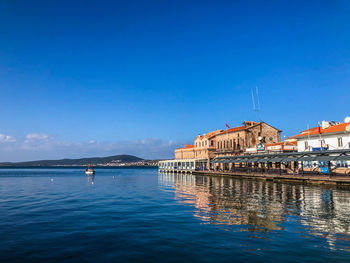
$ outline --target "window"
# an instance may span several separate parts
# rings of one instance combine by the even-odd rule
[[[308,145],[308,141],[306,141],[305,140],[304,145],[305,150],[308,150],[309,146]]]
[[[343,146],[343,141],[341,136],[339,139],[338,137],[338,147],[342,148]]]
[[[337,161],[336,166],[337,168],[341,167],[346,168],[348,168],[348,164],[347,161],[342,161],[344,160],[340,161]]]
[[[311,161],[304,161],[303,164],[304,167],[307,168],[313,168],[313,162]]]
[[[212,139],[211,144],[211,146],[214,146],[214,141]]]
[[[325,144],[325,140],[321,139],[323,140],[319,140],[320,144],[320,147],[323,147]]]

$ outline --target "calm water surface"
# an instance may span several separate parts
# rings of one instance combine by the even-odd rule
[[[123,169],[97,169],[97,174],[93,177],[86,177],[83,169],[0,169],[0,262],[181,262],[350,262],[350,190],[330,189],[313,186],[245,180],[229,178],[158,174],[156,169]]]

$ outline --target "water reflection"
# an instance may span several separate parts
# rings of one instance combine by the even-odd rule
[[[174,188],[175,198],[181,203],[194,206],[194,216],[204,223],[215,224],[226,229],[236,231],[248,231],[252,237],[268,238],[269,234],[276,231],[290,231],[297,232],[303,235],[311,235],[326,239],[330,247],[350,250],[350,190],[328,189],[317,186],[311,186],[296,184],[281,183],[223,177],[213,177],[173,174],[159,174],[159,183],[164,186]]]
[[[95,181],[95,176],[93,175],[87,175],[86,178],[87,185],[94,185]]]

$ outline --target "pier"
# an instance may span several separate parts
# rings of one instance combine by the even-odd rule
[[[345,185],[350,186],[350,169],[338,166],[341,163],[350,160],[350,149],[343,149],[341,150],[315,151],[284,153],[242,155],[218,157],[210,161],[209,167],[207,167],[208,159],[199,159],[170,160],[159,162],[159,172],[164,173],[188,173],[211,176],[235,176],[254,179],[258,179],[278,181],[292,181],[306,183]]]
[[[345,187],[350,188],[350,176],[346,176],[336,175],[332,176],[322,175],[304,175],[304,176],[292,174],[282,174],[282,175],[275,173],[264,174],[251,172],[253,173],[226,172],[204,171],[193,171],[192,173],[193,175],[216,176],[228,176],[239,177],[249,179],[259,180],[289,182],[293,182],[309,184],[320,184],[320,185],[324,184]]]
[[[193,171],[200,170],[204,171],[208,169],[207,167],[207,163],[208,163],[207,159],[177,159],[175,160],[168,160],[160,161],[158,165],[158,172],[163,173],[192,173]]]

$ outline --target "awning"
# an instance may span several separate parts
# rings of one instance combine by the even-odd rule
[[[280,157],[276,158],[278,157],[274,158],[272,158],[268,161],[271,162],[280,162],[284,159],[286,159],[286,157],[282,157],[284,158]]]
[[[270,157],[268,158],[263,158],[259,159],[258,163],[264,163],[273,162],[272,159],[274,159]]]
[[[261,158],[251,158],[253,159],[248,159],[247,162],[252,163],[258,162]]]
[[[236,163],[243,163],[247,162],[248,159],[244,158],[245,159],[237,159],[232,162]]]
[[[335,160],[338,156],[317,156],[315,160],[316,161],[331,161]]]
[[[299,157],[298,161],[304,161],[302,162],[307,161],[315,161],[316,157],[309,156],[305,156],[300,158]]]
[[[342,161],[340,160],[345,161],[346,161],[350,160],[350,155],[343,155],[338,157],[334,160],[339,161],[337,160]]]
[[[302,157],[298,156],[300,157],[293,157],[283,158],[282,162],[292,162],[297,161]]]

